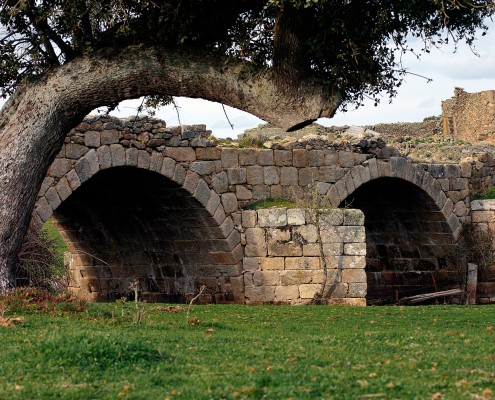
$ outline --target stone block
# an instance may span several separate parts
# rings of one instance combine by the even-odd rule
[[[259,269],[260,267],[260,258],[258,257],[244,257],[243,260],[243,271],[249,271],[253,272]]]
[[[329,305],[333,305],[352,306],[366,306],[366,299],[364,298],[331,298],[325,302]]]
[[[210,191],[210,197],[205,207],[208,212],[212,215],[214,214],[220,205],[221,201],[219,195],[213,191]]]
[[[321,228],[327,228],[331,226],[342,225],[344,221],[344,209],[329,209],[327,210],[321,210],[319,218]]]
[[[183,189],[187,190],[191,194],[195,192],[196,189],[200,179],[198,174],[194,172],[190,171],[187,171],[183,186]]]
[[[280,272],[280,284],[283,286],[307,284],[312,282],[313,272],[312,270],[287,270]]]
[[[339,256],[343,254],[343,244],[339,242],[337,243],[324,243],[322,246],[324,255],[327,257],[334,256]]]
[[[209,175],[215,173],[216,170],[215,161],[195,161],[190,163],[189,169],[194,172],[195,172],[200,175]]]
[[[298,172],[297,168],[293,167],[282,167],[280,173],[280,184],[284,186],[290,186],[297,185],[298,183]]]
[[[299,208],[295,208],[291,209],[287,209],[287,221],[288,225],[296,226],[303,225],[306,223],[306,213],[305,209]]]
[[[464,160],[460,162],[460,177],[465,178],[470,178],[472,175],[472,163],[469,161],[464,161]]]
[[[196,161],[196,153],[194,149],[190,147],[166,147],[164,150],[164,155],[177,161],[181,162]]]
[[[99,171],[99,167],[98,158],[95,150],[92,149],[82,158],[75,164],[75,171],[76,171],[81,183],[86,181]]]
[[[245,247],[245,257],[266,257],[267,255],[267,248],[266,244],[258,245],[247,244]]]
[[[224,193],[221,195],[221,199],[225,212],[227,213],[231,213],[238,210],[237,198],[235,194],[233,193]]]
[[[45,192],[45,197],[48,202],[53,210],[57,209],[60,204],[61,204],[61,200],[55,187],[51,187]]]
[[[252,165],[256,165],[257,163],[257,150],[255,149],[240,149],[238,150],[239,154],[239,164],[242,166]]]
[[[245,292],[246,304],[257,304],[272,303],[275,298],[275,286],[245,286]]]
[[[365,283],[349,283],[348,294],[349,297],[354,298],[363,298],[366,296],[367,292],[367,284]]]
[[[195,149],[196,152],[196,156],[197,160],[211,161],[212,160],[220,160],[221,158],[222,148],[220,147],[199,147]]]
[[[303,269],[307,269],[312,270],[321,268],[320,261],[320,257],[287,257],[285,260],[285,270]]]
[[[316,226],[311,224],[306,225],[298,226],[293,229],[293,241],[300,241],[304,244],[311,243],[316,243],[318,239],[318,230]],[[296,238],[299,239],[300,240],[296,240]]]
[[[364,256],[358,256],[342,255],[344,256],[340,257],[341,263],[341,267],[344,269],[364,269],[366,265],[366,260]]]
[[[455,205],[453,210],[456,215],[460,217],[465,216],[468,211],[464,201],[458,201]]]
[[[365,230],[364,226],[339,226],[335,227],[337,234],[343,242],[350,243],[356,243],[365,242],[366,238],[365,237]]]
[[[81,186],[81,182],[77,173],[75,170],[71,170],[66,176],[69,185],[73,191],[77,189],[77,188]]]
[[[265,257],[263,258],[259,258],[259,267],[263,270],[280,270],[280,271],[284,270],[285,262],[283,261],[285,261],[284,257]]]
[[[184,183],[186,175],[186,170],[182,165],[178,164],[177,163],[173,172],[172,180],[178,184],[181,185]],[[162,170],[163,172],[163,167]]]
[[[454,179],[450,179],[450,189],[453,190],[468,190],[469,188],[469,179],[465,178],[452,178]]]
[[[59,196],[61,201],[63,201],[69,197],[72,193],[72,190],[66,177],[62,177],[57,183],[55,187]]]
[[[495,211],[473,211],[472,214],[472,222],[474,223],[487,222],[491,222],[495,221]]]
[[[299,168],[303,167],[307,167],[309,162],[309,157],[308,150],[304,149],[295,149],[292,151],[293,155],[293,166]]]
[[[253,199],[253,193],[248,189],[241,185],[236,185],[235,188],[236,192],[236,196],[238,200],[249,200]]]
[[[224,170],[223,172],[217,174],[212,177],[212,187],[215,191],[216,192],[220,194],[221,193],[227,192],[228,188],[228,178],[227,174]]]
[[[342,282],[345,283],[366,283],[366,273],[364,269],[346,269],[342,271]]]
[[[319,168],[318,179],[321,182],[325,182],[334,183],[341,179],[345,174],[346,170],[340,167],[336,166],[324,166]]]
[[[314,185],[316,180],[318,180],[318,168],[314,167],[306,167],[308,168],[303,168],[299,169],[299,177],[298,181],[299,185],[303,187],[307,187],[311,185]]]
[[[364,243],[345,243],[344,246],[344,253],[345,255],[354,256],[365,256],[366,254],[366,243],[362,242]]]
[[[247,180],[246,168],[230,168],[226,170],[228,178],[229,185],[245,184]]]
[[[126,163],[125,150],[121,145],[117,144],[111,144],[109,147],[110,149],[112,164],[113,167],[120,166],[124,166]]]
[[[293,285],[291,286],[277,286],[275,290],[275,301],[278,302],[289,302],[289,301],[297,299],[299,296],[299,289],[298,285]]]
[[[280,167],[284,166],[288,166],[292,165],[292,151],[286,150],[274,150],[274,163],[275,165]]]
[[[150,163],[150,155],[147,151],[141,150],[139,150],[138,155],[138,162],[137,167],[143,169],[149,169]]]
[[[247,228],[245,231],[245,235],[247,244],[257,245],[261,245],[266,243],[265,230],[261,228],[255,228],[257,227],[253,228]]]
[[[267,166],[263,168],[264,180],[264,184],[269,185],[278,185],[280,181],[278,173],[278,168],[274,166]]]
[[[364,214],[361,210],[355,209],[344,209],[343,212],[343,225],[354,226],[360,226],[364,225],[364,218],[365,220]]]
[[[344,168],[350,168],[354,166],[354,155],[352,152],[340,151],[338,153],[339,161],[339,165]]]
[[[154,151],[151,156],[150,161],[150,165],[149,170],[155,172],[160,172],[162,167],[163,161],[163,157],[161,153],[158,153]],[[127,156],[126,154],[126,158],[127,160]]]
[[[245,228],[254,228],[257,222],[257,212],[254,210],[243,210],[242,213],[242,227]]]
[[[86,131],[84,134],[84,143],[86,147],[98,148],[101,144],[100,137],[100,133],[96,131]]]
[[[312,243],[314,244],[303,244],[303,256],[314,257],[318,257],[321,255],[320,252],[320,245],[316,243]]]
[[[36,205],[36,209],[35,211],[43,222],[47,221],[52,215],[53,210],[44,195],[37,200]]]
[[[246,166],[247,179],[247,183],[251,185],[259,185],[264,183],[264,175],[263,170],[265,169],[261,166],[248,166],[247,168]]]
[[[53,184],[55,181],[54,177],[46,176],[43,181],[39,192],[38,193],[38,197],[43,196],[46,192]]]
[[[222,168],[234,168],[239,167],[239,153],[237,149],[233,148],[222,148],[221,155]]]
[[[291,231],[283,228],[281,229],[276,228],[274,229],[267,229],[267,242],[287,242],[291,240]]]
[[[337,166],[338,164],[338,159],[339,157],[338,152],[334,151],[336,150],[332,148],[330,149],[326,149],[324,150],[325,160],[325,164],[323,165],[330,166]]]
[[[299,295],[301,299],[311,299],[315,298],[315,296],[321,293],[322,286],[318,284],[301,284],[303,285],[299,285]]]
[[[323,150],[310,150],[308,156],[308,165],[311,167],[317,167],[325,165],[325,155]]]
[[[271,208],[269,209],[262,209],[258,210],[258,223],[260,227],[279,227],[287,225],[287,208]]]
[[[257,153],[257,164],[261,166],[272,166],[274,165],[274,161],[273,150],[269,149],[259,149]]]
[[[198,185],[195,192],[194,191],[194,196],[202,205],[206,206],[209,200],[211,195],[211,191],[206,182],[202,179],[200,179],[198,183]]]
[[[275,286],[279,285],[280,278],[279,277],[279,272],[274,270],[264,270],[262,271],[255,271],[253,274],[253,282],[255,286]]]
[[[97,149],[100,161],[100,164],[102,169],[111,167],[111,154],[110,150],[108,146],[103,146]],[[138,158],[139,150],[135,148],[129,148],[125,150],[125,156],[126,158],[125,165],[130,166],[137,167],[138,163]]]
[[[284,196],[284,187],[278,184],[277,185],[273,185],[269,186],[270,190],[270,197],[273,198],[283,198]]]
[[[52,177],[59,178],[63,176],[69,172],[72,167],[72,163],[71,160],[64,158],[56,158],[52,163],[50,166],[47,174]]]
[[[168,157],[164,157],[161,170],[161,174],[167,177],[172,179],[175,173],[176,162],[172,159]]]
[[[278,243],[274,242],[268,244],[268,254],[271,256],[280,256],[284,257],[284,256],[288,257],[293,256],[302,256],[302,245],[295,243],[290,242],[288,243]]]
[[[109,130],[104,130],[100,132],[100,141],[102,145],[106,145],[115,144],[119,143],[119,133],[116,129],[113,129]]]
[[[65,157],[69,159],[73,159],[76,160],[80,158],[90,150],[85,146],[80,144],[71,143],[69,143],[65,145]]]
[[[343,298],[348,297],[348,284],[346,283],[334,283],[330,285],[329,284],[328,292],[328,296],[333,299],[338,298]]]

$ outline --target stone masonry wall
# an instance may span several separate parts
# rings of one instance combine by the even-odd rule
[[[359,305],[366,305],[366,282],[365,261],[366,249],[364,225],[364,216],[361,211],[350,209],[334,209],[318,211],[307,209],[270,208],[256,211],[248,210],[242,211],[242,228],[241,241],[245,247],[245,255],[243,266],[246,304],[302,304],[313,303]]]
[[[460,88],[456,88],[454,96],[450,99],[446,100],[442,102],[442,115],[444,118],[444,122],[450,118],[454,125],[453,129],[457,136],[456,139],[466,140],[474,143],[480,141],[495,143],[495,90],[491,90],[474,93],[469,93]]]
[[[471,202],[472,216],[473,225],[489,236],[486,239],[490,242],[485,244],[489,249],[486,249],[485,259],[489,261],[489,265],[479,266],[478,267],[477,303],[483,304],[490,303],[495,303],[495,200],[475,200]]]
[[[172,202],[156,198],[157,204],[169,204],[169,208],[178,208],[184,195],[194,203],[204,222],[197,221],[196,233],[186,232],[186,228],[179,223],[174,225],[181,233],[161,234],[160,241],[166,236],[173,236],[175,241],[191,242],[204,262],[218,272],[210,285],[217,301],[230,301],[232,293],[238,293],[237,282],[233,285],[229,277],[242,279],[238,262],[242,259],[239,228],[243,224],[241,208],[255,200],[267,198],[302,198],[308,191],[308,184],[318,188],[318,194],[334,207],[338,206],[360,187],[381,178],[396,178],[410,183],[425,192],[442,215],[456,240],[459,236],[462,222],[470,222],[469,199],[471,195],[491,185],[493,181],[494,159],[490,156],[457,164],[415,163],[385,146],[377,147],[365,139],[359,144],[316,141],[297,148],[280,147],[267,149],[225,147],[217,146],[204,125],[167,127],[163,121],[148,118],[124,120],[108,117],[90,117],[70,131],[59,154],[53,162],[43,182],[32,218],[34,224],[39,226],[49,218],[84,185],[90,184],[95,176],[102,176],[101,188],[108,187],[103,178],[107,171],[140,170],[145,176],[155,174],[169,182],[177,194]],[[163,270],[177,271],[182,265],[181,249],[174,244],[171,256],[177,265],[155,265],[159,250],[155,244],[143,247],[142,265],[149,264],[141,272],[149,278],[149,287],[156,287],[169,280]],[[219,242],[217,248],[208,248],[200,243],[202,227],[214,233]],[[132,211],[136,222],[143,221],[140,212],[151,207],[135,207],[135,201],[129,201],[128,206],[122,208],[122,219]],[[87,238],[94,237],[91,229],[106,229],[97,218],[93,224],[88,217],[81,221],[88,233]],[[117,218],[112,219],[122,224],[122,229],[113,228],[116,237],[126,229],[124,221]],[[148,197],[138,186],[134,190],[138,199]],[[150,193],[163,181],[149,180]],[[80,284],[77,290],[91,293],[91,286]],[[79,273],[86,264],[73,265],[75,273]],[[146,243],[154,238],[149,235],[139,239]],[[77,244],[77,229],[71,230],[74,234],[73,242]],[[218,265],[229,265],[229,271],[225,272]],[[125,190],[126,172],[122,172],[123,185]],[[92,276],[85,276],[86,281],[93,282]],[[163,196],[168,196],[169,190],[164,189]],[[128,271],[139,267],[128,265]],[[148,227],[153,227],[151,215]],[[303,288],[304,297],[310,292]],[[170,217],[163,217],[164,221],[170,221]],[[320,285],[312,281],[306,284]],[[266,258],[275,256],[267,253]]]

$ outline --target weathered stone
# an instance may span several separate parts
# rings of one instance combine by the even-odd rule
[[[245,247],[245,256],[248,257],[265,257],[267,254],[267,248],[266,244],[260,245],[255,245],[247,244]]]
[[[293,233],[293,239],[295,242],[297,237],[304,244],[317,242],[318,238],[318,231],[316,226],[314,225],[301,225],[303,226],[298,226],[294,228]]]
[[[216,172],[215,161],[194,161],[196,162],[191,162],[189,169],[194,172],[198,173],[200,175],[209,175]]]
[[[340,258],[341,262],[341,267],[344,269],[364,269],[366,265],[366,261],[364,256],[346,255],[345,255]],[[345,253],[345,249],[347,245],[344,245],[344,255]]]
[[[195,161],[196,159],[196,153],[194,149],[189,147],[166,147],[164,150],[164,155],[173,159],[180,162]]]
[[[303,256],[314,257],[318,257],[321,255],[320,252],[320,245],[316,243],[312,243],[314,244],[303,244]]]
[[[236,185],[236,196],[238,200],[251,200],[253,197],[253,193],[248,189],[241,185]]]
[[[111,144],[109,147],[110,149],[112,164],[113,167],[119,166],[123,166],[126,164],[125,149],[121,146],[118,144]]]
[[[66,176],[66,177],[68,181],[69,185],[73,191],[77,189],[77,188],[81,186],[81,182],[79,177],[75,169],[70,171],[69,172]]]
[[[247,183],[251,185],[256,185],[263,184],[264,182],[264,174],[263,172],[264,168],[260,166],[248,166],[247,168],[246,166],[247,178]]]
[[[274,166],[268,166],[263,168],[264,179],[264,183],[267,185],[278,185],[279,183],[278,169]]]
[[[245,228],[254,228],[257,222],[257,212],[254,210],[243,210],[242,213],[242,227]]]
[[[274,163],[273,150],[269,149],[259,149],[257,153],[257,164],[261,166],[270,166],[274,165]]]
[[[364,269],[346,269],[342,271],[342,282],[345,283],[366,283],[366,273]]]
[[[248,228],[245,230],[246,240],[248,244],[258,245],[261,245],[266,243],[265,232],[265,230],[261,228]]]
[[[285,166],[290,166],[292,163],[292,152],[287,150],[274,150],[274,163],[275,165],[280,167]]]
[[[100,132],[100,141],[102,145],[106,145],[115,144],[119,143],[119,133],[117,130],[113,129],[111,130],[104,130]]]
[[[81,158],[84,154],[88,152],[89,149],[85,146],[80,144],[70,143],[69,143],[65,145],[65,157],[69,159],[73,159],[76,160]]]
[[[262,271],[255,271],[253,274],[253,282],[255,286],[274,286],[278,285],[280,280],[278,271],[270,270],[266,270]]]
[[[325,164],[325,155],[323,151],[324,150],[310,150],[308,156],[308,165],[311,167],[317,167],[321,166]]]
[[[59,196],[61,201],[65,200],[72,194],[72,190],[66,177],[62,177],[58,182],[55,187]]]
[[[344,209],[343,218],[343,225],[353,225],[357,226],[364,225],[364,215],[362,211],[357,209]]]
[[[323,166],[325,167],[320,167],[318,173],[318,180],[322,182],[327,182],[334,183],[336,182],[344,176],[346,172],[346,170],[337,166]]]
[[[280,181],[281,185],[288,186],[293,186],[298,184],[298,172],[297,168],[293,167],[283,167],[281,168],[280,177]]]
[[[286,260],[282,257],[262,257],[264,258],[259,258],[259,267],[263,270],[280,270],[280,271],[284,270],[284,260]]]
[[[271,209],[262,209],[258,210],[258,222],[260,227],[278,227],[287,225],[287,210],[284,208],[273,208]]]
[[[237,198],[235,194],[233,193],[225,193],[221,195],[221,200],[224,207],[225,212],[227,213],[231,213],[238,210]]]
[[[246,182],[247,177],[246,172],[246,168],[230,168],[226,170],[228,178],[228,181],[230,185],[235,185],[247,183]]]
[[[55,187],[50,187],[47,191],[45,195],[45,197],[48,202],[53,210],[55,210],[61,204],[61,200]]]
[[[295,256],[297,257],[302,255],[302,245],[295,243],[275,243],[277,242],[268,244],[268,255],[273,256]]]
[[[275,286],[255,286],[251,287],[246,285],[245,290],[246,304],[260,304],[273,302],[275,298]]]
[[[258,257],[244,257],[243,260],[243,270],[245,271],[249,271],[253,272],[259,269],[260,267],[260,258]]]
[[[316,269],[320,268],[320,257],[287,257],[285,260],[285,270],[298,269]]]
[[[309,161],[309,157],[308,150],[304,149],[294,149],[293,152],[293,166],[299,168],[308,166]]]
[[[239,149],[239,164],[242,166],[253,165],[257,165],[257,150],[255,149],[251,149],[247,148],[249,149]]]
[[[303,225],[307,222],[306,221],[305,215],[306,213],[304,209],[298,208],[295,208],[291,209],[287,209],[287,221],[288,225],[296,226]]]
[[[348,286],[348,296],[352,298],[363,298],[366,296],[367,292],[367,284],[365,283],[349,283]]]
[[[308,168],[303,168],[299,169],[299,179],[298,181],[300,186],[305,187],[309,187],[310,185],[314,185],[315,182],[318,178],[318,168],[314,167],[306,167]]]
[[[345,255],[358,256],[365,256],[366,254],[366,243],[362,242],[364,243],[345,243],[344,246],[344,253]]]
[[[52,163],[48,171],[48,176],[59,178],[65,175],[72,168],[72,164],[71,160],[63,158],[59,159],[55,159]]]
[[[297,299],[299,296],[299,289],[298,285],[293,285],[291,286],[277,286],[275,292],[275,301],[278,302],[289,302],[289,301]]]
[[[311,299],[315,298],[315,296],[321,293],[321,289],[322,289],[321,285],[315,284],[301,284],[303,285],[299,285],[299,295],[301,299]]]
[[[223,148],[221,154],[222,169],[223,168],[235,168],[239,167],[239,153],[237,149]]]
[[[196,152],[196,156],[197,160],[209,161],[214,160],[220,160],[221,158],[222,148],[220,147],[199,147],[195,149]]]
[[[339,161],[339,165],[344,168],[350,168],[354,166],[354,154],[351,152],[349,152],[342,151],[338,153]]]
[[[212,177],[212,187],[218,194],[223,193],[227,191],[228,189],[228,178],[227,174],[224,170],[223,172],[217,174]]]
[[[138,162],[137,167],[143,169],[149,169],[150,161],[150,156],[148,152],[143,150],[142,150],[138,152]]]
[[[283,286],[306,284],[312,283],[313,271],[309,270],[286,270],[280,272],[280,284]]]

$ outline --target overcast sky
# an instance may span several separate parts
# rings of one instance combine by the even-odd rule
[[[408,75],[399,90],[396,98],[390,103],[386,96],[376,108],[371,100],[359,109],[346,112],[338,112],[334,118],[317,120],[324,125],[367,125],[383,122],[411,122],[420,121],[429,116],[441,114],[441,101],[453,96],[454,88],[459,87],[471,92],[495,89],[495,22],[489,22],[490,28],[486,36],[480,37],[475,43],[476,54],[466,45],[460,43],[455,54],[452,47],[444,47],[440,49],[432,49],[431,54],[424,54],[419,61],[412,55],[403,58],[403,64],[410,72],[432,78],[431,82],[414,75]],[[247,113],[226,106],[227,113],[234,126],[234,131],[230,128],[220,104],[197,99],[177,98],[176,101],[179,108],[181,124],[206,124],[216,137],[234,137],[248,128],[255,127],[263,121]],[[156,117],[163,119],[169,126],[178,125],[177,113],[173,107],[167,107],[158,111]],[[139,100],[121,102],[117,111],[112,115],[123,116],[135,115]]]

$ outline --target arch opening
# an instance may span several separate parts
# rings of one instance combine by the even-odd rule
[[[240,275],[240,244],[233,232],[225,232],[215,219],[195,197],[173,181],[157,173],[132,167],[115,167],[98,172],[67,198],[54,212],[54,218],[71,252],[70,277],[70,286],[79,296],[94,300],[110,300],[130,295],[130,281],[138,279],[144,297],[151,301],[184,302],[189,294],[196,293],[201,285],[206,285],[208,289],[204,302],[226,302],[238,300],[232,288],[231,280]]]
[[[386,177],[369,181],[358,188],[341,203],[341,207],[348,206],[362,210],[365,216],[366,246],[367,304],[392,304],[404,297],[457,287],[462,280],[461,266],[462,262],[457,258],[458,248],[451,230],[444,216],[430,196],[422,189],[403,179]]]

